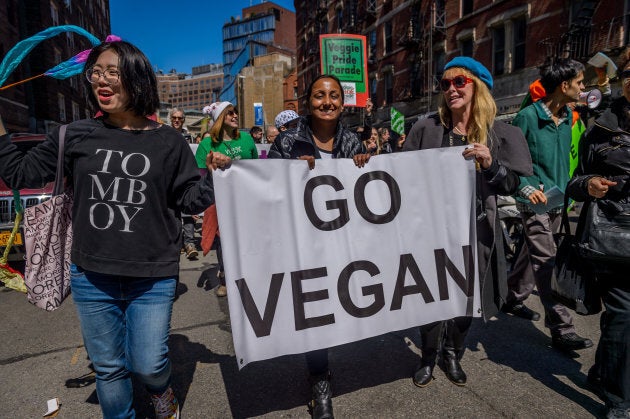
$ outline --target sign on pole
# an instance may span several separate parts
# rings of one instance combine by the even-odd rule
[[[391,117],[391,129],[395,132],[400,135],[405,134],[404,130],[405,124],[405,120],[404,115],[393,107],[391,107],[390,115]]]
[[[255,119],[254,125],[261,126],[265,125],[264,124],[263,104],[261,103],[253,103],[254,109],[254,121]]]
[[[334,75],[340,79],[344,92],[344,105],[348,106],[365,107],[369,95],[367,73],[366,37],[361,35],[347,34],[327,34],[325,35],[320,35],[320,51],[321,73]]]

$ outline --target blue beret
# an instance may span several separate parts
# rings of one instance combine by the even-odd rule
[[[468,70],[482,81],[487,85],[489,89],[493,89],[493,79],[491,74],[488,69],[479,62],[470,57],[464,56],[458,56],[453,59],[445,65],[444,70],[454,67],[464,68]]]

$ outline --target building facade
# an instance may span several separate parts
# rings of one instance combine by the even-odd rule
[[[45,133],[57,125],[92,116],[96,110],[91,108],[86,99],[89,93],[85,87],[84,75],[77,75],[65,80],[59,80],[48,77],[39,77],[28,82],[0,91],[0,114],[8,132],[22,132]],[[62,25],[76,25],[88,31],[99,39],[104,40],[110,32],[109,0],[78,1],[66,0],[6,0],[0,10],[0,56],[4,57],[8,51],[20,41],[50,27]],[[91,48],[90,42],[80,35],[68,32],[42,42],[29,53],[4,83],[5,86],[40,74],[84,50]]]
[[[164,75],[160,70],[156,75],[158,83],[158,91],[161,103],[167,104],[167,106],[180,108],[188,112],[190,110],[201,111],[203,107],[217,101],[223,85],[223,64],[209,64],[192,68],[192,75],[173,72]]]
[[[416,119],[437,109],[438,84],[444,64],[457,55],[470,56],[482,62],[491,72],[495,80],[493,92],[501,117],[508,118],[516,112],[531,82],[538,78],[538,67],[549,57],[570,57],[583,62],[600,50],[614,59],[629,41],[629,22],[630,0],[413,0],[295,0],[297,29],[298,98],[302,103],[307,86],[320,73],[319,50],[319,35],[327,33],[350,33],[366,35],[370,95],[376,107],[376,125],[389,126],[390,107],[394,107],[405,114],[407,130]],[[347,125],[361,125],[362,109],[348,109],[344,117]],[[594,80],[594,70],[587,70],[587,82]]]
[[[290,56],[294,55],[296,46],[295,26],[295,13],[271,2],[265,2],[257,5],[242,9],[242,18],[233,18],[223,26],[223,60],[224,82],[223,89],[220,94],[221,100],[237,103],[238,76],[243,68],[252,65],[254,57],[269,54],[273,52],[279,52]]]
[[[287,100],[288,90],[287,84],[291,84],[291,74],[294,74],[294,57],[275,52],[270,54],[255,57],[251,66],[243,68],[237,78],[237,106],[242,127],[249,128],[255,125],[259,125],[265,128],[269,125],[273,125],[275,116],[283,110],[291,108],[291,104],[295,105],[295,100]],[[263,111],[258,113],[258,119],[254,107],[260,107]]]

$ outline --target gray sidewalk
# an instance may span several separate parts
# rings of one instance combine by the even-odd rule
[[[434,382],[423,390],[414,386],[410,377],[419,357],[419,333],[410,329],[330,349],[330,363],[333,374],[334,408],[336,418],[407,418],[411,417],[520,418],[587,418],[605,415],[603,404],[586,384],[586,374],[594,359],[595,347],[568,356],[551,348],[549,335],[542,321],[532,322],[502,314],[486,324],[476,319],[467,340],[467,351],[461,363],[468,376],[468,384],[462,388],[451,384],[437,367]],[[170,345],[174,368],[174,388],[182,406],[182,418],[309,417],[306,405],[309,395],[304,355],[296,355],[250,364],[240,372],[235,361],[226,299],[219,299],[203,280],[213,278],[216,272],[214,251],[207,256],[191,262],[182,257],[179,297],[174,307]],[[0,354],[0,418],[40,418],[46,410],[46,400],[57,396],[62,404],[58,418],[99,418],[100,412],[93,384],[80,388],[66,388],[65,381],[88,373],[88,365],[72,300],[68,299],[58,311],[47,313],[27,303],[23,295],[0,287],[0,306],[2,310]],[[577,332],[597,342],[599,338],[599,315],[586,317],[575,315]],[[148,395],[138,386],[136,393],[136,406],[139,418],[153,417]],[[526,302],[530,308],[543,312],[538,297],[533,296]]]

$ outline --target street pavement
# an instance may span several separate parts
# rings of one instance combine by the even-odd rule
[[[434,373],[436,379],[425,389],[414,386],[410,377],[419,359],[419,332],[415,329],[404,330],[330,349],[330,364],[333,375],[334,409],[336,418],[581,418],[602,417],[605,413],[603,404],[586,383],[586,374],[594,359],[595,347],[567,355],[551,348],[549,334],[542,321],[532,322],[502,314],[486,324],[476,318],[467,340],[467,351],[461,363],[468,376],[468,384],[462,387],[454,386],[437,367]],[[310,398],[304,355],[294,355],[252,363],[239,372],[235,358],[229,320],[227,300],[216,297],[212,288],[216,281],[216,256],[212,253],[191,262],[182,256],[178,299],[174,305],[170,346],[174,366],[173,385],[182,407],[182,418],[309,418],[306,402]],[[57,397],[61,404],[58,418],[99,418],[100,411],[93,383],[81,388],[66,388],[66,381],[87,374],[89,362],[83,346],[74,305],[70,297],[57,311],[49,313],[30,305],[23,294],[0,287],[0,304],[2,316],[0,323],[0,418],[38,418],[46,412],[46,400]],[[576,315],[574,319],[578,333],[597,342],[599,338],[599,315],[584,317]],[[148,394],[136,383],[135,406],[139,418],[154,418]],[[529,307],[542,313],[539,297],[533,296],[526,301]]]

